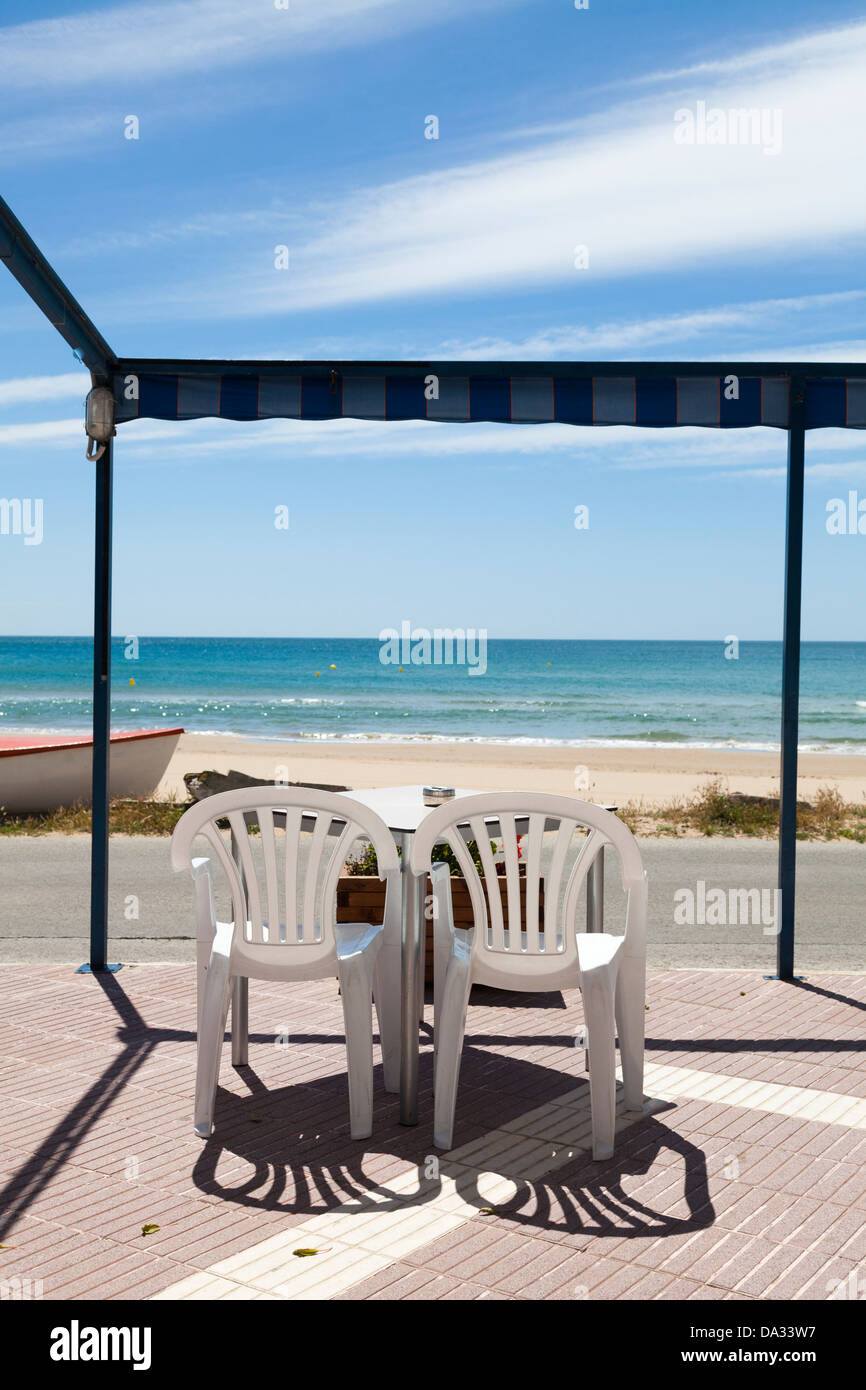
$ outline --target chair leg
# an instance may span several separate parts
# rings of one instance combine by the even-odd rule
[[[443,986],[437,988],[438,1001],[435,1015],[434,1146],[446,1150],[452,1148],[458,1082],[471,980],[470,960],[452,956],[449,961]]]
[[[231,1016],[231,1031],[232,1065],[238,1067],[248,1065],[249,1013],[249,979],[243,976],[235,976],[232,983]]]
[[[644,1102],[643,1081],[644,1073],[645,993],[645,961],[632,957],[625,957],[620,961],[615,993],[615,1012],[622,1068],[625,1109],[629,1111],[642,1111]]]
[[[208,964],[213,946],[213,936],[208,940],[198,938],[196,944],[196,1008],[197,1012],[196,1027],[197,1035],[200,1034],[204,1004],[205,987]]]
[[[434,1081],[435,1091],[435,1068],[439,1039],[439,1023],[444,1002],[445,981],[452,952],[452,936],[450,928],[434,918]]]
[[[422,915],[419,928],[420,941],[419,956],[419,967],[417,981],[417,995],[418,1017],[419,1023],[424,1023],[425,993],[426,957],[427,923],[426,917]]]
[[[372,1132],[373,1081],[372,1023],[372,962],[357,954],[339,962],[340,979],[346,1041],[351,1138],[356,1139],[368,1138]]]
[[[231,991],[228,956],[214,953],[211,957],[204,983],[200,1026],[198,1034],[194,1125],[195,1133],[205,1139],[212,1133],[215,1098],[218,1081],[221,1055]]]
[[[378,1020],[383,1066],[385,1092],[396,1094],[400,1088],[401,974],[400,945],[384,941],[379,951],[373,975],[373,989]]]
[[[615,981],[608,966],[582,973],[581,986],[588,1035],[590,1068],[590,1090],[593,1142],[593,1160],[601,1160],[611,1157],[614,1151],[615,1115],[616,1109],[614,993]]]

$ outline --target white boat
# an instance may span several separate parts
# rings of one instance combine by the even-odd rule
[[[89,736],[21,735],[0,736],[0,808],[9,813],[43,812],[75,804],[90,805],[93,741]],[[138,798],[152,795],[164,774],[183,728],[172,728],[111,734],[109,790],[111,798]]]

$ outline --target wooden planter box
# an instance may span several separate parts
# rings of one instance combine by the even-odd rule
[[[337,922],[354,922],[375,923],[383,920],[385,902],[385,883],[375,876],[350,875],[339,878],[337,893]],[[466,928],[474,925],[470,895],[464,879],[458,876],[451,876],[452,901],[455,925]],[[433,932],[429,928],[426,933],[425,983],[433,983]],[[508,926],[507,892],[502,878],[501,885],[504,924]],[[526,878],[521,874],[520,886],[521,908],[525,914],[526,900]],[[544,894],[543,885],[539,887],[539,925],[543,929]],[[428,877],[424,891],[428,895],[432,894],[432,888]]]

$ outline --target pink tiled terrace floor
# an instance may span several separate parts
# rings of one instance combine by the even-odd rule
[[[187,965],[142,965],[108,977],[75,976],[68,966],[4,968],[0,1016],[1,1287],[27,1287],[50,1299],[185,1297],[397,1299],[823,1299],[866,1265],[866,976],[823,975],[791,987],[741,972],[655,972],[649,978],[647,1114],[624,1118],[614,1160],[596,1165],[588,1154],[585,1057],[573,1044],[582,1017],[579,994],[523,998],[476,989],[467,1028],[454,1153],[437,1158],[432,1142],[430,1007],[424,1037],[420,1125],[400,1127],[396,1097],[385,1095],[377,1065],[374,1138],[361,1144],[349,1139],[341,1012],[335,984],[250,985],[251,1067],[235,1072],[225,1049],[214,1137],[203,1145],[191,1131],[194,1036],[193,970]],[[318,1254],[296,1258],[297,1244]]]

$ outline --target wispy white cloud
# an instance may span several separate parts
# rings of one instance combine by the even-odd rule
[[[354,458],[376,461],[427,460],[440,462],[465,459],[477,468],[515,474],[569,465],[579,477],[591,470],[620,473],[662,472],[707,474],[741,483],[782,480],[786,475],[784,434],[776,430],[717,431],[696,429],[650,430],[627,427],[590,428],[561,425],[518,426],[489,424],[461,425],[418,421],[364,422],[262,421],[255,424],[217,420],[177,422],[142,420],[120,426],[117,448],[118,466],[154,470],[199,466],[206,460],[216,465],[254,456],[263,461],[291,457],[296,468]],[[858,431],[824,430],[808,438],[806,475],[808,483],[866,482],[866,460]],[[18,457],[25,449],[85,451],[81,418],[0,425],[0,450],[13,450]]]
[[[142,221],[136,227],[120,228],[96,228],[59,246],[55,254],[58,260],[80,256],[90,258],[107,253],[122,253],[152,249],[159,250],[192,240],[200,245],[206,242],[232,239],[235,244],[240,236],[279,231],[283,236],[298,223],[298,212],[275,198],[271,206],[232,210],[218,209],[205,211],[181,220]]]
[[[847,480],[866,479],[866,457],[844,463],[837,461],[807,464],[805,471],[806,483],[817,483],[832,482],[842,484]],[[781,479],[787,477],[787,466],[783,464],[761,468],[749,467],[739,470],[720,470],[716,476],[741,479],[750,478],[758,480]]]
[[[437,0],[432,4],[408,3],[404,0],[292,0],[282,9],[270,0],[173,0],[169,3],[134,3],[9,26],[0,31],[0,63],[5,91],[95,87],[123,87],[174,78],[182,74],[217,71],[252,64],[258,60],[308,54],[321,50],[377,42],[459,17],[468,10],[501,8],[517,0]]]
[[[866,454],[858,459],[845,462],[836,461],[816,463],[811,465],[807,465],[806,472],[809,477],[817,481],[824,479],[840,479],[866,475]]]
[[[191,319],[264,316],[355,304],[568,286],[567,300],[574,317],[588,284],[643,274],[679,272],[709,263],[718,277],[729,264],[732,277],[746,264],[770,263],[809,248],[817,264],[866,232],[866,182],[851,175],[861,164],[861,132],[866,124],[866,23],[824,35],[820,45],[788,44],[761,51],[761,61],[703,72],[701,87],[671,84],[650,98],[611,109],[565,136],[539,141],[506,154],[342,194],[326,207],[318,203],[305,209],[304,226],[289,237],[290,268],[277,271],[267,250],[267,221],[261,238],[219,265],[207,265],[208,281],[152,290],[123,309],[151,318],[173,314]],[[759,107],[783,113],[783,152],[769,157],[759,145],[684,145],[674,142],[675,113],[697,90],[708,105],[731,109]],[[574,247],[588,247],[589,270],[575,269]]]
[[[812,325],[816,314],[823,310],[840,311],[856,306],[866,298],[866,289],[745,302],[685,312],[631,318],[591,325],[571,325],[546,328],[520,338],[494,338],[454,339],[443,344],[434,355],[475,360],[581,358],[604,352],[620,353],[676,343],[681,344],[725,334],[725,355],[732,355],[730,343],[736,330],[749,335],[757,329],[766,334],[776,325],[783,325],[805,314]],[[859,361],[866,345],[860,341],[791,348],[785,351],[748,349],[741,355],[756,360],[825,360],[830,348],[842,352],[838,360]],[[709,350],[703,356],[714,356]]]
[[[765,345],[753,346],[739,354],[743,360],[760,361],[844,363],[860,363],[866,361],[866,340],[859,338],[823,342],[795,343],[777,340]]]
[[[85,149],[112,129],[116,132],[121,128],[116,112],[97,111],[92,108],[72,110],[67,107],[61,115],[55,112],[0,120],[0,164],[5,166],[27,163],[35,156],[67,157]],[[2,31],[0,31],[0,53],[2,53]]]
[[[833,60],[838,50],[840,29],[816,28],[788,39],[744,49],[741,45],[739,29],[731,28],[730,54],[677,68],[659,70],[638,75],[631,79],[633,85],[646,85],[656,82],[685,81],[689,79],[701,80],[711,75],[727,75],[749,73],[758,76],[772,76],[780,65],[819,65]]]
[[[83,417],[72,420],[67,419],[51,421],[25,422],[0,426],[0,447],[14,447],[31,444],[66,444],[74,438],[83,439]]]
[[[83,400],[90,388],[90,373],[78,371],[69,373],[21,378],[16,378],[0,381],[0,408],[7,408],[37,402],[48,402],[77,397]]]
[[[535,467],[562,462],[627,470],[700,468],[770,476],[784,466],[785,438],[781,431],[762,428],[740,431],[703,430],[696,427],[654,430],[623,426],[595,428],[557,424],[522,426],[489,423],[455,424],[422,421],[292,420],[237,422],[214,419],[180,422],[142,419],[118,427],[118,459],[159,467],[256,455],[260,459],[290,456],[297,462],[353,457],[377,459],[467,459],[504,465],[523,460]],[[0,447],[53,446],[68,448],[83,443],[81,418],[0,425]],[[816,462],[845,473],[851,466],[845,455],[863,450],[862,439],[853,431],[827,430],[810,437],[809,452]]]

